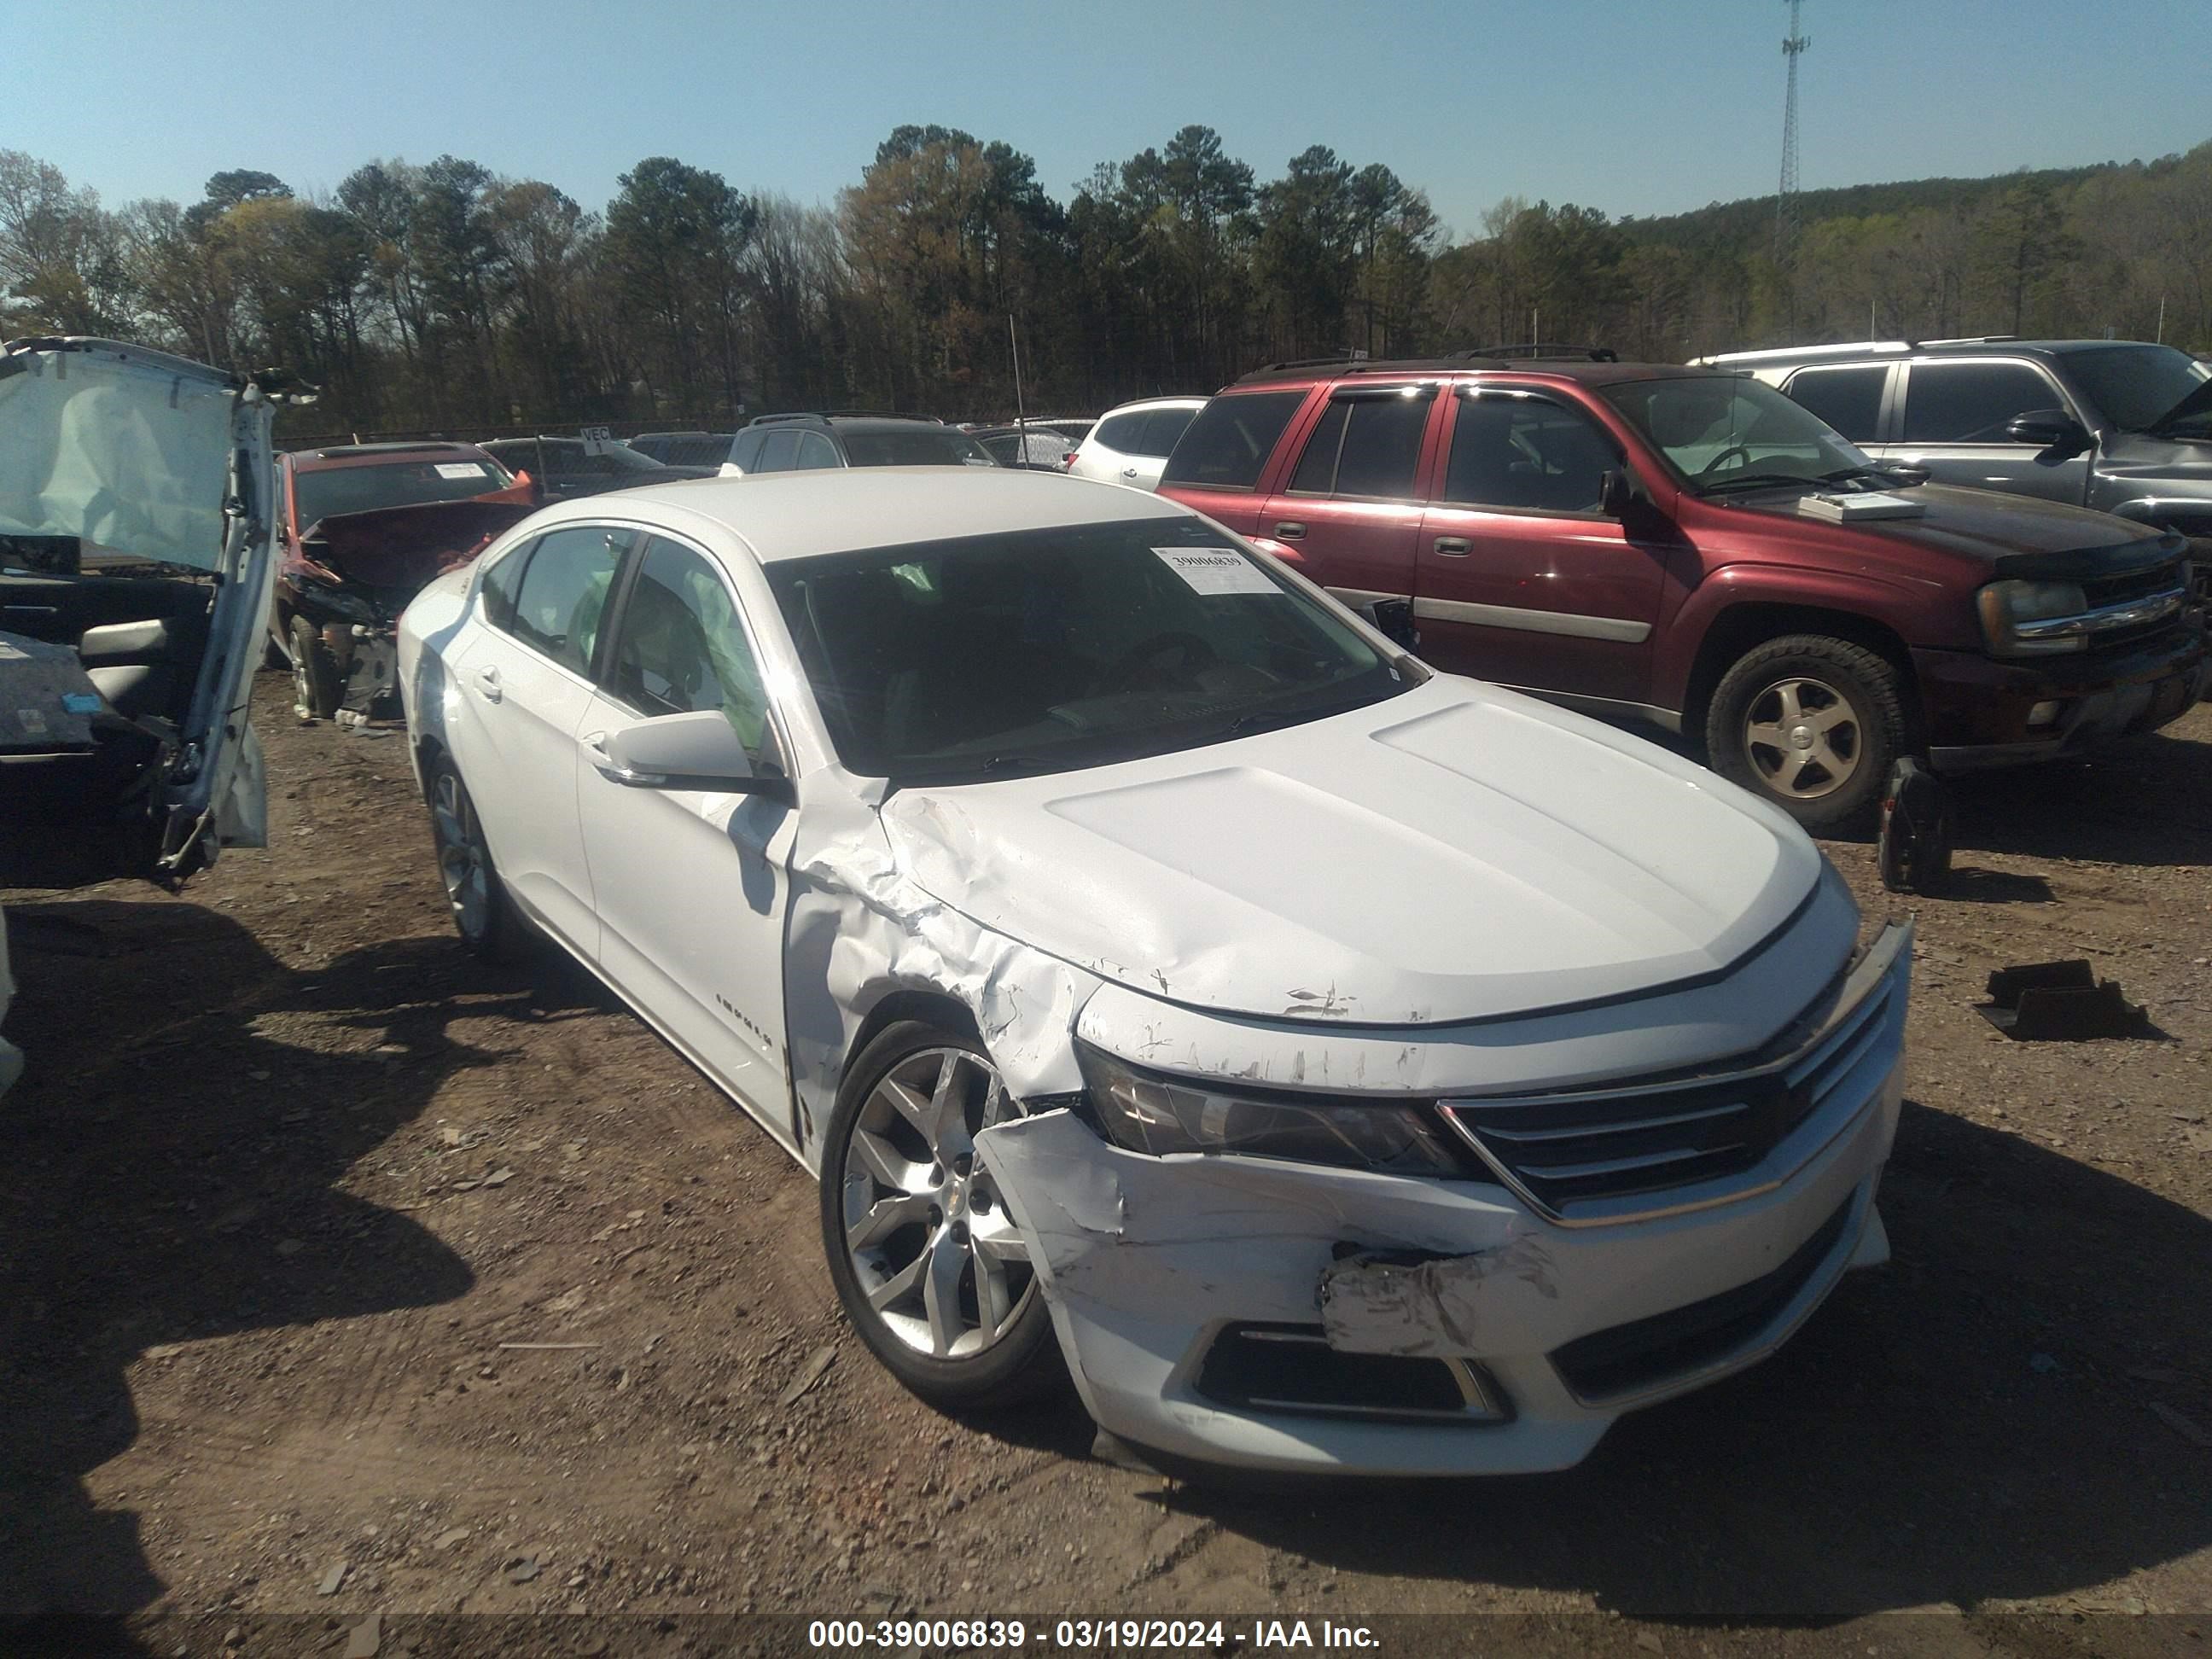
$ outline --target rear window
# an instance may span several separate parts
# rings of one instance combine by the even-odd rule
[[[1789,381],[1787,395],[1855,443],[1868,444],[1876,441],[1881,398],[1888,368],[1887,364],[1859,367],[1817,368],[1802,371]]]
[[[849,462],[853,466],[995,465],[989,455],[971,440],[953,429],[918,424],[911,428],[846,429],[841,434]]]
[[[1411,496],[1421,444],[1433,397],[1433,388],[1393,388],[1384,392],[1334,398],[1309,441],[1290,487],[1292,492],[1401,499]]]
[[[1163,483],[1248,490],[1255,484],[1286,424],[1308,396],[1304,388],[1289,391],[1228,395],[1213,398],[1195,416],[1172,453],[1164,471]]]
[[[1102,447],[1123,453],[1140,453],[1149,416],[1146,411],[1136,411],[1113,416],[1101,422],[1093,434]]]

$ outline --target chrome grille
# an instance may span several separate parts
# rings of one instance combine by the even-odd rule
[[[1701,1189],[1689,1202],[1720,1200],[1756,1184],[1776,1152],[1810,1120],[1832,1120],[1838,1128],[1870,1100],[1894,1060],[1901,1037],[1905,953],[1902,951],[1872,979],[1847,988],[1838,1014],[1800,1045],[1772,1058],[1749,1057],[1739,1070],[1582,1091],[1441,1101],[1439,1111],[1514,1191],[1544,1214],[1570,1223],[1623,1220],[1674,1206],[1687,1189]]]

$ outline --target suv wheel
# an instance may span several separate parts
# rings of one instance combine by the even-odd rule
[[[1874,802],[1894,759],[1907,748],[1903,679],[1893,664],[1866,647],[1825,635],[1791,635],[1769,641],[1745,654],[1725,673],[1711,698],[1705,735],[1710,763],[1722,775],[1774,802],[1808,829],[1829,829],[1849,821]]]
[[[941,1410],[1001,1407],[1058,1389],[1066,1375],[1047,1308],[1012,1216],[974,1149],[975,1133],[1021,1111],[976,1041],[917,1022],[900,1022],[875,1037],[848,1073],[825,1133],[821,1174],[821,1218],[831,1276],[848,1318],[868,1348],[911,1392]]]

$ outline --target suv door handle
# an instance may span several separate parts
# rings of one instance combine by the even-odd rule
[[[1432,543],[1433,550],[1441,556],[1467,556],[1471,550],[1469,540],[1456,537],[1437,537]]]
[[[477,690],[485,699],[493,702],[501,702],[502,696],[501,678],[497,667],[492,665],[485,665],[479,668],[476,676]]]
[[[1273,534],[1279,539],[1292,540],[1302,538],[1306,534],[1307,526],[1303,522],[1286,521],[1275,523]]]

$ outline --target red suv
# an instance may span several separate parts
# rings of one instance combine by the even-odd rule
[[[1645,720],[1702,744],[1709,764],[1815,828],[1845,821],[1874,799],[1895,756],[1918,753],[1941,772],[2039,760],[2166,724],[2211,684],[2202,614],[2189,601],[2188,544],[2177,536],[2074,507],[1925,483],[1923,473],[1877,465],[1802,407],[1753,378],[1713,370],[1622,363],[1595,350],[1555,359],[1467,354],[1438,360],[1278,364],[1227,387],[1194,419],[1167,462],[1160,492],[1209,514],[1352,602],[1410,598],[1425,660],[1594,713]]]

